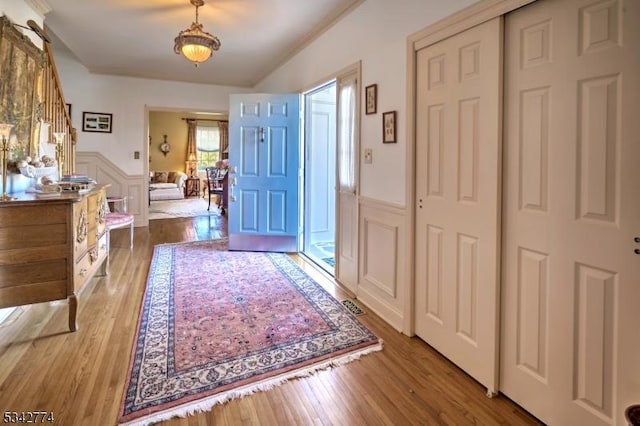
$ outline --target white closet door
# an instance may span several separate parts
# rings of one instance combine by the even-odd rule
[[[425,48],[417,52],[416,161],[416,270],[415,331],[419,336],[493,392],[497,389],[497,376],[499,267],[500,159],[501,132],[502,18],[497,18]]]
[[[640,293],[640,257],[633,252],[640,247],[634,240],[640,233],[640,1],[634,0],[543,0],[507,15],[505,26],[505,167],[504,193],[501,370],[501,391],[549,425],[624,425],[624,407],[640,401],[640,335],[638,330]]]

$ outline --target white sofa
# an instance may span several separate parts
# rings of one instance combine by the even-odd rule
[[[150,172],[149,195],[149,201],[184,199],[184,187],[187,176],[184,172],[178,171],[156,171]]]

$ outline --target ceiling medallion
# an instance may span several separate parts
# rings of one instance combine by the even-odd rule
[[[215,36],[203,30],[203,26],[198,22],[198,8],[204,5],[204,0],[190,0],[190,2],[196,9],[196,20],[192,23],[190,27],[180,32],[175,39],[174,52],[177,54],[181,54],[186,58],[195,64],[196,68],[199,63],[204,62],[210,58],[213,52],[218,50],[221,45],[220,40]]]

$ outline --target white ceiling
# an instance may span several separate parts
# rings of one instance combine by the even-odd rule
[[[199,9],[199,21],[206,31],[215,35],[221,40],[221,48],[206,62],[196,67],[183,57],[173,52],[174,39],[180,31],[188,28],[195,19],[195,9],[188,0],[45,0],[52,10],[45,15],[44,24],[54,43],[61,43],[65,46],[92,72],[97,73],[237,86],[252,87],[289,57],[363,0],[205,0],[205,5]]]

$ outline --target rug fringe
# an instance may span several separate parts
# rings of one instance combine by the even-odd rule
[[[229,401],[263,391],[268,391],[293,379],[307,377],[311,376],[321,371],[326,371],[338,366],[343,365],[356,360],[363,356],[383,349],[383,340],[379,339],[377,344],[362,349],[358,351],[349,353],[314,364],[302,369],[291,371],[278,376],[272,377],[256,383],[228,391],[221,394],[206,398],[161,412],[156,413],[124,423],[120,423],[121,426],[141,426],[155,423],[177,417],[183,418],[201,412],[205,412],[211,410],[215,405],[222,404]]]

